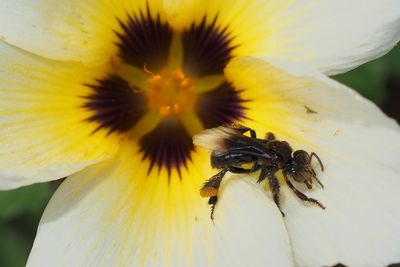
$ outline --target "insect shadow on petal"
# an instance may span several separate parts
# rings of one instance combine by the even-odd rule
[[[311,164],[313,157],[317,160],[323,172],[324,168],[323,163],[316,153],[313,152],[309,153],[303,150],[299,150],[293,151],[288,142],[277,140],[274,134],[268,132],[263,139],[257,138],[256,133],[253,129],[237,124],[230,124],[214,128],[208,129],[199,134],[194,137],[194,144],[203,147],[212,151],[211,156],[211,167],[221,170],[205,182],[200,190],[201,197],[209,197],[208,203],[211,205],[211,218],[213,221],[215,208],[218,201],[218,192],[223,178],[227,172],[239,174],[260,172],[257,183],[267,179],[275,203],[284,217],[285,215],[280,208],[280,184],[275,174],[281,170],[286,183],[299,199],[315,204],[324,210],[326,208],[318,200],[308,197],[294,186],[291,179],[299,183],[304,183],[310,190],[314,179],[323,189],[323,185],[317,177],[316,173]],[[252,164],[251,168],[242,168],[246,164]],[[244,135],[249,132],[250,136]]]

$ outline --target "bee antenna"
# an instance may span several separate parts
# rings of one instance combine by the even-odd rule
[[[324,171],[324,166],[321,160],[315,152],[311,152],[310,157],[309,164],[310,164],[313,157],[315,157],[318,161],[320,165],[321,169],[321,171]]]
[[[321,187],[323,189],[324,189],[324,185],[322,183],[316,176],[317,175],[313,175],[314,178],[318,183]]]

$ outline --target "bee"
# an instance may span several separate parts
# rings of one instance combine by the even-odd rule
[[[280,206],[280,185],[276,176],[276,173],[281,170],[285,181],[288,186],[300,200],[312,203],[323,209],[326,207],[317,200],[308,197],[294,186],[291,179],[299,183],[304,183],[308,189],[312,188],[313,179],[323,188],[324,186],[317,177],[316,173],[311,164],[313,157],[317,160],[322,171],[324,171],[323,163],[316,153],[313,152],[309,153],[303,150],[298,150],[294,151],[286,141],[277,140],[273,133],[268,133],[264,139],[257,138],[256,133],[253,129],[237,124],[230,124],[206,130],[194,137],[194,144],[212,151],[211,156],[211,167],[221,170],[204,183],[200,190],[201,197],[209,197],[208,205],[211,204],[211,213],[210,217],[213,221],[215,208],[218,201],[218,192],[224,175],[228,172],[239,174],[250,173],[260,171],[257,182],[259,183],[267,179],[275,203],[283,216],[285,216]],[[246,164],[251,164],[250,168],[242,168]],[[249,132],[250,136],[244,135]]]

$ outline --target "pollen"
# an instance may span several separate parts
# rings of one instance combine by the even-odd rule
[[[213,187],[206,187],[204,188],[205,187],[201,188],[200,193],[201,197],[212,197],[217,195],[218,193],[218,189],[217,189]]]
[[[160,116],[179,115],[185,112],[193,112],[197,99],[197,95],[193,88],[193,80],[186,76],[181,69],[171,70],[167,68],[163,69],[160,73],[155,74],[150,71],[144,66],[145,71],[149,76],[147,83],[148,86],[147,91],[148,104],[150,109],[157,110]]]

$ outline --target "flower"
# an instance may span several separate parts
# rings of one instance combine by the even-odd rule
[[[398,1],[328,2],[282,1],[67,1],[20,1],[0,3],[0,14],[5,26],[1,27],[0,88],[0,187],[6,189],[68,176],[51,200],[43,216],[27,266],[161,266],[323,266],[340,262],[353,266],[381,266],[400,260],[397,222],[400,217],[399,196],[399,163],[400,133],[398,125],[357,94],[323,75],[345,71],[387,52],[399,39],[400,10]],[[222,186],[214,224],[210,221],[208,203],[198,195],[201,184],[215,173],[210,166],[208,152],[193,148],[192,136],[204,129],[236,120],[262,133],[270,131],[296,148],[317,152],[326,166],[326,171],[318,175],[326,188],[306,192],[327,205],[326,210],[309,207],[295,198],[287,188],[282,187],[282,208],[287,215],[284,219],[264,189],[250,177],[230,176]]]

